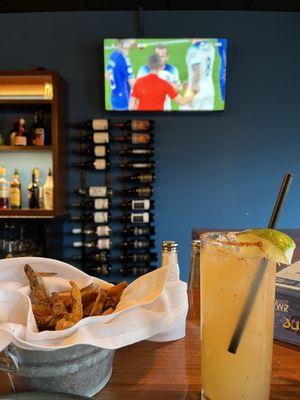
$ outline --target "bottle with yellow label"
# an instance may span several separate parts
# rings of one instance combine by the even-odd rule
[[[17,169],[14,170],[13,178],[10,184],[9,196],[10,200],[10,208],[15,209],[19,209],[22,207],[21,192],[21,184],[19,176],[19,173]]]

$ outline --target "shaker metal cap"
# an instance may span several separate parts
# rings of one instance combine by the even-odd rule
[[[178,248],[178,243],[174,241],[163,241],[162,244],[162,252],[176,252],[177,254]]]

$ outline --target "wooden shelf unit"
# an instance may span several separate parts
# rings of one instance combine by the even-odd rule
[[[60,75],[56,71],[44,70],[36,70],[32,71],[0,71],[0,109],[9,110],[24,108],[32,109],[32,113],[36,107],[46,108],[50,110],[51,118],[51,131],[47,133],[51,135],[51,146],[0,146],[0,152],[24,152],[28,151],[41,152],[52,152],[52,171],[54,184],[53,203],[53,210],[45,210],[41,209],[33,210],[26,209],[16,210],[9,209],[5,210],[0,210],[0,218],[52,218],[66,214],[66,193],[67,183],[66,164],[67,156],[66,151],[67,117],[67,85]],[[26,95],[27,88],[33,88],[28,97],[33,97],[35,88],[39,88],[48,81],[52,85],[53,95],[52,99],[34,98],[17,98]],[[15,94],[16,98],[1,98],[1,93],[7,93],[10,97],[10,84],[12,96],[18,89],[18,85],[20,85],[21,95]]]

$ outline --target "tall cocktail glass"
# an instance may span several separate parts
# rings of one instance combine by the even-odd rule
[[[234,233],[219,233],[215,232],[201,235],[200,271],[201,303],[201,369],[202,399],[209,400],[269,400],[270,389],[273,337],[275,286],[276,265],[274,261],[269,260],[247,320],[239,345],[235,354],[229,352],[228,347],[249,292],[250,288],[264,255],[258,243],[239,243]]]

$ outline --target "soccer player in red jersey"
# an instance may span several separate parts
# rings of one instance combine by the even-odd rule
[[[129,103],[129,109],[134,110],[140,110],[163,111],[166,96],[169,96],[171,100],[180,105],[186,105],[194,96],[196,92],[191,92],[185,96],[181,96],[174,87],[174,86],[157,75],[162,67],[160,56],[157,54],[152,54],[148,60],[148,65],[150,69],[150,74],[146,76],[137,79],[132,90]]]

